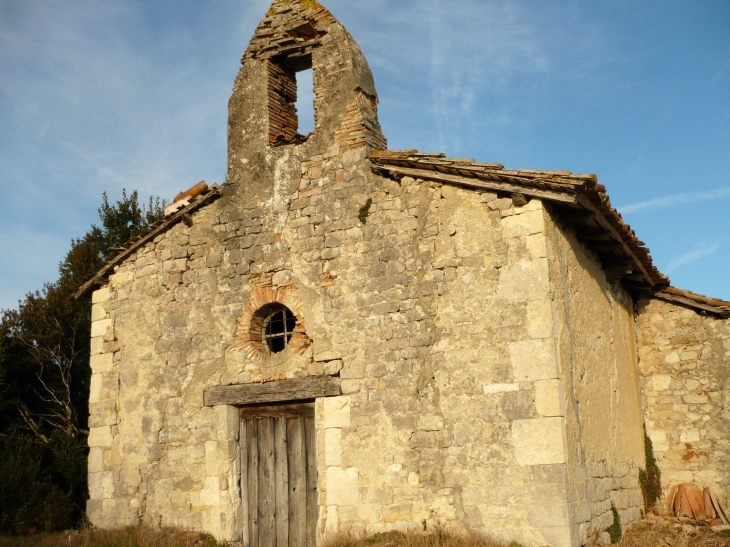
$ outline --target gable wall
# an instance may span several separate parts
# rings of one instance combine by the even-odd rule
[[[516,210],[509,199],[405,178],[400,183],[374,175],[360,150],[317,157],[301,164],[283,147],[269,152],[268,163],[288,166],[275,171],[272,188],[251,196],[243,185],[225,186],[224,197],[194,214],[192,228],[179,223],[119,267],[107,287],[94,294],[89,518],[104,527],[150,522],[207,530],[222,538],[236,538],[241,526],[236,409],[229,407],[203,407],[203,392],[208,386],[247,383],[309,375],[340,374],[344,396],[317,401],[320,534],[347,527],[370,532],[447,524],[491,531],[535,546],[566,535],[566,524],[556,526],[548,506],[565,505],[563,440],[559,422],[545,422],[535,403],[538,380],[556,375],[550,361],[531,371],[552,330],[552,315],[543,305],[549,290],[544,211],[538,200]],[[300,349],[262,360],[236,344],[245,312],[273,291],[283,291],[303,321],[309,341]],[[372,198],[367,224],[358,221],[359,208]]]
[[[714,492],[728,499],[730,479],[730,390],[727,383],[730,372],[730,320],[700,315],[696,311],[677,304],[654,298],[639,301],[639,318],[636,331],[639,350],[639,367],[647,432],[652,441],[654,453],[662,475],[661,479],[665,495],[672,484],[691,482],[701,487],[710,486]]]
[[[633,340],[634,318],[632,298],[617,284],[610,284],[594,255],[578,241],[572,228],[565,226],[557,214],[549,224],[548,241],[553,301],[555,307],[560,381],[556,381],[560,394],[558,415],[563,416],[567,446],[568,509],[574,542],[583,545],[595,534],[607,536],[603,531],[613,522],[612,502],[618,511],[624,526],[640,517],[644,508],[637,471],[645,466],[636,352]]]

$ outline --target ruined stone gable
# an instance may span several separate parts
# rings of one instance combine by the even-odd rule
[[[611,523],[613,505],[627,524],[643,511],[637,471],[645,465],[634,305],[641,291],[660,291],[668,284],[635,234],[622,221],[593,175],[505,169],[502,165],[446,158],[443,154],[388,151],[377,117],[377,93],[366,60],[352,37],[320,4],[311,0],[279,0],[257,28],[237,76],[229,106],[227,183],[189,192],[170,206],[167,217],[113,258],[79,293],[93,292],[92,365],[88,514],[94,525],[109,527],[154,522],[202,530],[248,545],[313,545],[339,530],[370,533],[446,526],[475,529],[528,545],[582,546]],[[312,67],[316,97],[314,133],[301,136],[295,107],[297,71]]]

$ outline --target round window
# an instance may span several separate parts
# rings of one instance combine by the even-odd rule
[[[263,324],[262,331],[262,341],[268,348],[270,353],[278,353],[284,350],[287,346],[291,338],[296,325],[296,318],[289,309],[282,305],[275,305],[270,308]]]

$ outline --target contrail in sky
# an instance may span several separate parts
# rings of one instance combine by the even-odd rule
[[[702,245],[694,251],[679,256],[672,261],[666,268],[667,272],[670,272],[688,263],[711,255],[720,247],[720,243],[708,246]]]
[[[730,187],[726,187],[706,192],[684,193],[674,194],[646,201],[628,205],[616,208],[623,214],[651,209],[671,207],[677,205],[696,202],[710,199],[725,198],[730,197]]]

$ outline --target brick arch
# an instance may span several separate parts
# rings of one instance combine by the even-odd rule
[[[296,293],[296,287],[292,281],[274,288],[272,282],[273,274],[265,274],[253,283],[253,292],[249,301],[245,304],[243,315],[239,321],[238,327],[233,341],[227,349],[244,353],[249,361],[260,361],[268,356],[268,350],[261,338],[261,326],[257,312],[268,305],[277,303],[286,306],[295,316],[297,323],[286,351],[290,349],[295,353],[300,353],[310,344],[311,340],[306,334],[302,311],[303,307]]]

